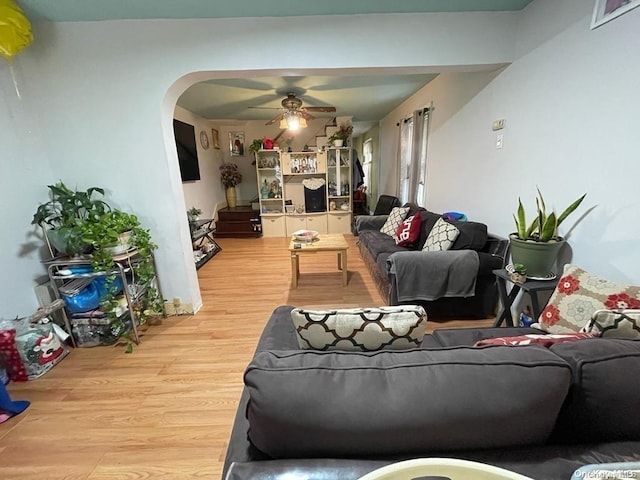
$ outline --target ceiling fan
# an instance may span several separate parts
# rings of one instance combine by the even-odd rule
[[[306,121],[316,118],[308,112],[336,112],[336,108],[331,106],[309,107],[302,107],[303,102],[294,93],[289,92],[286,97],[281,101],[282,111],[264,125],[270,125],[279,122],[281,128],[297,129],[306,127]]]

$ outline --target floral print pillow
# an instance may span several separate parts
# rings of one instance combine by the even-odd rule
[[[538,323],[533,326],[551,333],[561,333],[578,332],[589,324],[593,315],[599,310],[607,309],[615,310],[640,308],[640,287],[614,283],[608,280],[595,276],[576,266],[569,264],[564,267],[563,273],[548,303],[538,319]]]

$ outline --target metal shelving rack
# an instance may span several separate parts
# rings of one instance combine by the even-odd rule
[[[121,317],[128,315],[135,343],[139,343],[140,339],[138,328],[140,324],[140,319],[134,307],[146,293],[146,289],[140,289],[135,282],[135,269],[141,259],[137,251],[134,250],[114,257],[116,269],[108,272],[73,272],[73,268],[91,266],[91,257],[81,258],[57,257],[44,262],[47,266],[47,270],[54,295],[58,299],[62,298],[60,290],[76,279],[93,279],[100,277],[116,276],[122,280],[123,288],[123,294],[126,300],[127,307],[126,312],[118,317],[126,325],[126,318]],[[73,346],[77,347],[77,343],[73,333],[70,316],[65,307],[62,315],[65,329],[70,336]],[[160,297],[163,298],[157,273],[155,259],[151,253],[154,272],[154,283]]]

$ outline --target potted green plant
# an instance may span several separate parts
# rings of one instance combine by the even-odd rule
[[[519,263],[515,263],[512,265],[512,269],[509,273],[510,280],[514,283],[520,284],[525,282],[526,280],[527,269],[523,264]]]
[[[82,239],[93,246],[91,257],[91,264],[95,272],[106,272],[107,293],[101,300],[101,307],[113,321],[112,330],[128,340],[126,352],[131,352],[134,340],[131,335],[130,329],[124,322],[123,317],[118,315],[120,307],[115,292],[108,288],[115,281],[118,270],[113,255],[130,254],[132,259],[130,266],[134,281],[129,292],[137,320],[141,326],[151,315],[158,314],[163,311],[163,300],[154,284],[155,272],[152,253],[157,247],[152,241],[149,231],[142,227],[136,215],[114,209],[101,216],[85,222],[81,225]]]
[[[520,198],[517,212],[514,216],[517,231],[509,235],[512,261],[525,266],[528,277],[544,277],[552,273],[557,256],[565,241],[557,232],[559,226],[570,214],[574,212],[586,197],[586,193],[569,205],[559,216],[553,211],[547,212],[545,203],[539,188],[536,200],[537,212],[532,222],[528,226],[524,208]]]
[[[197,224],[200,214],[201,216],[202,210],[195,207],[191,207],[187,212],[187,216],[191,233],[195,232],[197,229]]]
[[[50,201],[39,205],[33,216],[31,223],[42,227],[47,239],[58,252],[73,256],[89,252],[91,246],[81,240],[80,226],[87,220],[94,220],[110,210],[109,204],[100,199],[95,198],[96,194],[104,195],[104,189],[97,187],[92,187],[84,191],[72,190],[61,181],[53,185],[48,185]]]
[[[346,144],[346,143],[351,136],[353,132],[353,125],[346,123],[342,123],[334,133],[328,138],[328,142],[332,143],[335,147],[340,147]]]
[[[249,151],[253,153],[256,153],[263,148],[263,143],[262,139],[253,139],[252,143],[249,146]]]
[[[100,251],[104,251],[107,255],[118,255],[127,252],[132,246],[133,229],[140,228],[140,223],[135,215],[114,209],[93,220],[84,221],[80,228],[84,241],[93,245],[94,249],[94,255]]]

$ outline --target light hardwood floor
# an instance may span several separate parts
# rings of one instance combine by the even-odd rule
[[[204,305],[197,315],[167,317],[148,328],[132,354],[125,354],[122,346],[74,349],[62,362],[40,379],[24,383],[11,383],[8,388],[12,398],[30,400],[32,405],[22,414],[0,425],[0,479],[153,479],[220,478],[226,446],[242,385],[242,374],[252,354],[261,331],[274,308],[284,304],[303,306],[375,306],[383,304],[359,255],[354,236],[346,235],[349,246],[348,256],[349,284],[343,288],[335,254],[308,255],[301,258],[299,287],[292,291],[288,238],[243,239],[218,239],[224,249],[198,272]],[[478,321],[452,321],[440,324],[431,321],[428,328],[491,325],[492,319]]]

